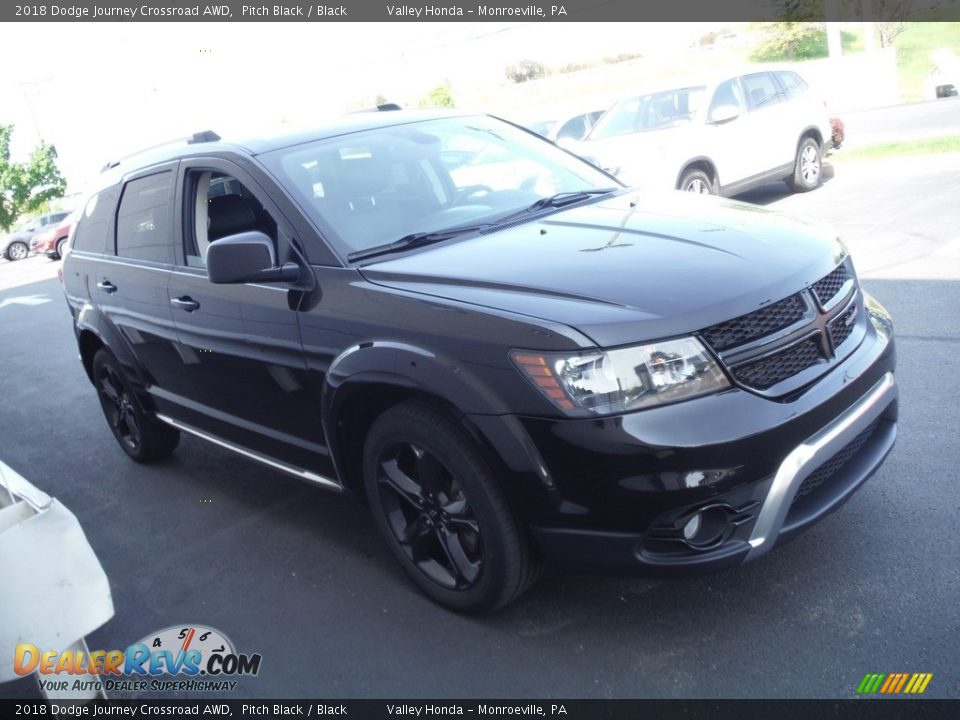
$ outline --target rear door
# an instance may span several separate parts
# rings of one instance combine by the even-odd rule
[[[159,411],[176,416],[180,413],[167,399],[186,392],[185,379],[179,371],[180,363],[176,330],[166,288],[174,263],[174,242],[172,200],[176,179],[177,162],[150,168],[125,178],[112,229],[104,254],[89,263],[88,289],[92,303],[100,309],[108,326],[102,333],[122,363],[135,365],[133,370],[156,400]],[[77,248],[85,243],[82,229]]]
[[[213,436],[325,476],[333,475],[320,424],[314,421],[320,400],[309,393],[296,309],[300,293],[281,284],[212,284],[207,275],[205,257],[208,244],[240,232],[261,231],[272,240],[279,263],[291,259],[293,231],[260,185],[246,170],[223,158],[198,158],[183,161],[177,192],[177,216],[181,239],[177,251],[177,266],[168,288],[182,353],[181,371],[189,383],[189,425]]]

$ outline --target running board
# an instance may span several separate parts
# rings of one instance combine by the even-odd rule
[[[179,430],[189,433],[207,441],[273,468],[331,490],[342,491],[343,487],[339,482],[301,468],[296,467],[253,451],[249,450],[158,413],[154,416],[161,421]]]

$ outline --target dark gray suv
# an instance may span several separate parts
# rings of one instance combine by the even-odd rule
[[[119,446],[139,463],[166,457],[184,431],[331,491],[350,493],[369,504],[381,534],[406,573],[434,600],[460,611],[485,611],[508,603],[535,580],[544,558],[567,569],[660,575],[728,568],[763,554],[840,506],[878,468],[895,442],[897,409],[892,322],[884,309],[860,287],[850,256],[834,234],[759,208],[687,193],[641,194],[523,128],[484,115],[382,112],[357,114],[305,133],[227,143],[210,133],[109,166],[81,216],[62,271],[83,364]]]

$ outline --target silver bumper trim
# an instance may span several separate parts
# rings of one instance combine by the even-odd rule
[[[899,394],[893,374],[888,372],[861,399],[829,425],[790,452],[780,465],[761,508],[749,541],[751,547],[745,559],[752,560],[768,551],[778,536],[795,495],[803,481],[871,424]]]

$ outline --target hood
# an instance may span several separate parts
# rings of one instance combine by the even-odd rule
[[[603,201],[573,208],[477,237],[444,243],[401,257],[363,266],[362,273],[372,283],[567,324],[605,347],[689,333],[751,311],[796,292],[820,279],[837,265],[844,251],[833,232],[756,206],[676,191],[655,195],[627,192]]]

